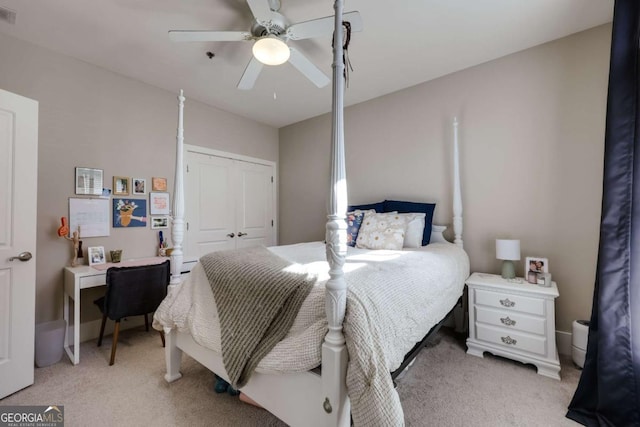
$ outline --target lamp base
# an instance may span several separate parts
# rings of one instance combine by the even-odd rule
[[[509,260],[504,260],[502,266],[502,272],[501,274],[502,278],[507,279],[512,279],[516,277],[515,271],[515,267],[513,262]]]

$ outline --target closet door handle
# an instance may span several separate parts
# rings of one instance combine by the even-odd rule
[[[248,233],[239,232],[238,235],[238,237],[240,237],[248,235]]]
[[[230,233],[226,235],[228,236],[226,237],[234,238],[235,236],[235,234],[234,233]]]

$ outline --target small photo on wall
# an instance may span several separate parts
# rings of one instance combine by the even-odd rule
[[[136,178],[132,178],[132,190],[133,188],[132,194],[137,195],[142,195],[146,194],[146,179]]]
[[[152,216],[151,219],[151,228],[153,229],[157,229],[168,228],[168,217],[164,216]]]
[[[113,176],[113,195],[129,195],[129,177]]]
[[[153,177],[152,180],[152,191],[160,191],[162,192],[167,191],[167,179],[162,177]]]
[[[147,201],[144,199],[135,199],[113,198],[113,228],[132,227],[146,227],[147,221]]]

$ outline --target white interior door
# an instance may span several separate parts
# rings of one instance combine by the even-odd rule
[[[36,238],[38,102],[0,90],[0,399],[32,384],[34,380],[35,289],[35,268]],[[19,259],[9,260],[22,253],[23,262]],[[27,261],[28,253],[34,257]]]
[[[207,253],[215,251],[235,248],[236,231],[235,226],[235,168],[234,161],[230,159],[187,151],[186,160],[187,164],[185,186],[186,220],[188,224],[188,229],[185,237],[187,258],[198,258]]]
[[[238,248],[257,246],[270,246],[274,244],[273,240],[274,212],[272,205],[273,195],[273,170],[272,166],[241,161],[236,161],[237,180],[236,193],[236,208],[237,244]]]

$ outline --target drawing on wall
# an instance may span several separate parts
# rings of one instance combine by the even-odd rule
[[[127,199],[113,198],[113,228],[130,227],[146,227],[147,219],[147,204],[145,199]]]

